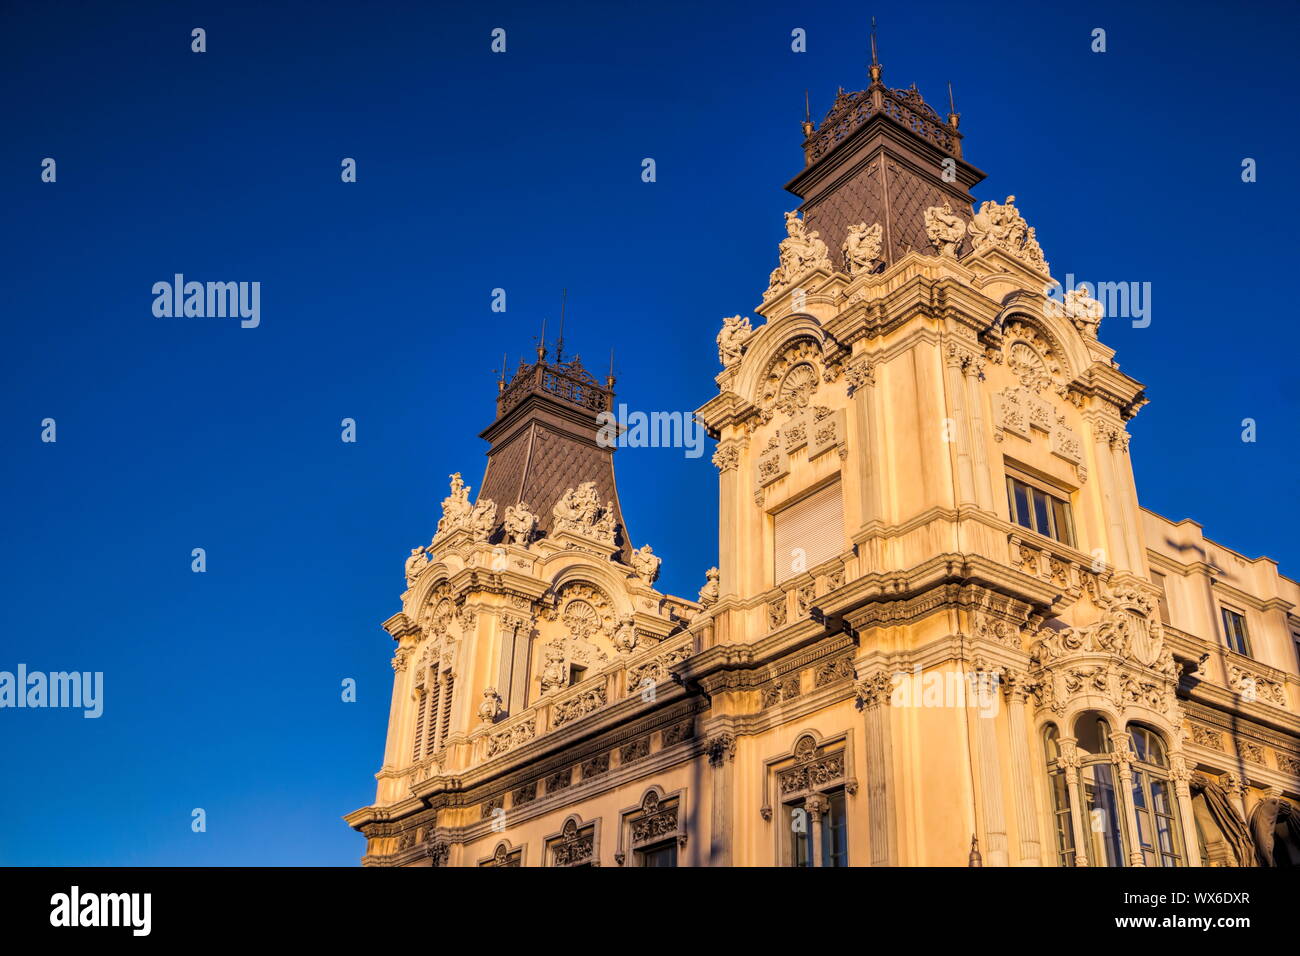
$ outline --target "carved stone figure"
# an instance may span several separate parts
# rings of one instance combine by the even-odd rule
[[[470,489],[463,481],[459,472],[451,475],[450,494],[442,503],[442,518],[438,521],[437,534],[441,534],[462,526],[472,512],[472,508],[469,502],[469,493]]]
[[[784,217],[788,235],[779,245],[779,265],[772,273],[766,298],[774,294],[779,288],[792,282],[807,271],[814,268],[821,268],[828,272],[832,270],[827,247],[816,231],[809,232],[797,212],[787,212]]]
[[[883,232],[880,222],[869,226],[864,222],[849,227],[843,246],[844,263],[849,275],[854,278],[860,275],[874,271],[879,261]]]
[[[942,206],[929,207],[925,211],[925,223],[927,234],[932,244],[937,248],[940,255],[947,256],[955,256],[967,229],[967,222],[953,212],[949,203],[945,202]]]
[[[537,519],[524,503],[507,506],[504,518],[504,528],[507,539],[512,543],[521,547],[527,546],[536,524]]]
[[[1015,196],[1008,196],[1005,202],[1000,204],[991,200],[983,203],[968,228],[976,252],[998,247],[1040,272],[1048,272],[1048,267],[1033,229],[1029,227],[1014,205]]]
[[[718,567],[712,567],[706,571],[706,584],[699,590],[699,603],[707,608],[718,600],[719,594],[719,585],[720,573]]]
[[[481,721],[485,723],[493,723],[501,711],[502,699],[494,687],[488,687],[483,692],[483,699],[478,708],[477,713]]]
[[[607,501],[600,517],[596,522],[593,528],[595,537],[612,546],[614,541],[616,530],[616,520],[612,501]]]
[[[484,499],[475,505],[468,521],[468,528],[476,541],[486,541],[495,527],[497,506],[491,499]]]
[[[627,615],[621,617],[613,636],[613,642],[617,651],[621,654],[630,654],[636,647],[638,640],[633,616]]]
[[[593,481],[580,483],[576,489],[569,488],[552,509],[556,532],[570,531],[581,534],[590,535],[596,523],[600,510],[599,496]]]
[[[752,330],[749,318],[738,315],[724,318],[724,324],[716,338],[719,354],[719,361],[725,367],[729,367],[739,361],[745,343],[752,334]]]
[[[411,549],[411,553],[405,563],[405,572],[406,580],[408,587],[412,584],[429,561],[426,545]]]
[[[567,684],[567,669],[565,665],[565,656],[562,648],[553,646],[546,646],[546,663],[540,676],[541,690],[544,695],[557,692]]]
[[[1100,302],[1089,295],[1086,286],[1081,285],[1075,290],[1067,291],[1064,296],[1063,313],[1085,337],[1096,338],[1103,313],[1103,308]]]
[[[633,552],[631,556],[631,562],[636,573],[648,583],[653,584],[657,578],[662,559],[654,555],[651,546],[647,544]]]

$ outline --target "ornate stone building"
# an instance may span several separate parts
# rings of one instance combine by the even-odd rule
[[[611,406],[613,384],[544,351],[500,387],[486,473],[477,500],[455,474],[431,545],[411,552],[401,610],[383,625],[397,642],[389,732],[375,802],[345,818],[367,838],[365,865],[511,866],[810,865],[1287,865],[1300,862],[1300,680],[1297,676],[1300,588],[1265,558],[1249,560],[1138,505],[1126,425],[1147,400],[1099,338],[1100,306],[1083,291],[1052,296],[1049,263],[1013,199],[976,205],[970,191],[984,176],[962,158],[957,115],[940,118],[914,90],[888,89],[875,62],[866,91],[840,94],[821,126],[805,123],[805,167],[787,187],[800,198],[755,319],[727,318],[720,333],[717,393],[696,412],[718,443],[719,559],[695,602],[656,591],[658,558],[628,537],[597,415]]]

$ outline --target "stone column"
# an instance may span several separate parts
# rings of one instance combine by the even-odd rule
[[[734,762],[736,747],[736,738],[731,733],[722,733],[708,740],[706,751],[712,772],[711,814],[708,866],[730,867],[733,862],[734,833],[732,828],[734,791]]]
[[[877,437],[874,405],[875,399],[875,386],[874,369],[864,357],[849,363],[845,375],[852,392],[853,412],[856,432],[859,437],[859,447],[853,450],[860,477],[858,484],[859,506],[862,527],[881,519],[879,499],[879,464],[876,458]]]
[[[955,342],[949,342],[945,354],[945,377],[953,426],[950,432],[946,427],[944,433],[945,439],[956,442],[956,453],[957,505],[972,505],[976,503],[974,477],[970,447],[969,421],[966,411],[966,392],[964,370],[971,357],[965,348]]]
[[[1112,746],[1112,764],[1116,771],[1118,798],[1122,810],[1129,838],[1121,840],[1121,844],[1127,852],[1128,864],[1133,867],[1145,867],[1140,842],[1140,835],[1137,821],[1136,808],[1133,797],[1133,773],[1131,765],[1135,755],[1129,750],[1129,738],[1127,732],[1117,731],[1110,734]],[[1148,814],[1153,813],[1153,808],[1148,808]]]
[[[1185,852],[1186,865],[1190,867],[1200,867],[1204,865],[1200,853],[1199,841],[1195,826],[1194,811],[1190,789],[1192,773],[1185,758],[1178,753],[1171,757],[1175,795],[1177,803],[1179,820]]]
[[[712,458],[713,464],[719,469],[719,523],[720,539],[719,562],[719,596],[735,595],[743,590],[744,583],[739,579],[741,555],[745,553],[739,537],[742,533],[741,508],[741,497],[743,490],[739,467],[745,443],[742,439],[730,438],[720,443]]]
[[[1061,737],[1058,741],[1060,756],[1058,762],[1065,771],[1071,812],[1070,817],[1074,838],[1076,867],[1089,867],[1086,837],[1083,821],[1086,810],[1081,798],[1082,790],[1079,779],[1080,765],[1077,748],[1077,740],[1072,737]]]
[[[1019,844],[1019,863],[1023,866],[1041,866],[1041,852],[1039,815],[1035,797],[1034,770],[1029,743],[1030,734],[1026,711],[1027,698],[1032,689],[1027,676],[1023,671],[1008,671],[1004,679],[1008,708],[1010,743],[1015,806]]]
[[[965,366],[965,382],[967,389],[967,407],[970,423],[973,468],[975,476],[976,498],[979,508],[986,511],[996,511],[992,479],[989,462],[983,410],[983,394],[979,384],[985,361],[984,356],[975,356]]]
[[[868,811],[870,860],[872,866],[891,866],[897,863],[897,845],[892,774],[892,754],[888,707],[892,686],[889,674],[879,671],[857,684],[856,690],[859,705],[864,714],[866,762],[864,770]]]
[[[814,793],[805,800],[805,807],[810,817],[811,822],[810,833],[810,858],[811,866],[815,868],[826,865],[822,857],[822,834],[823,818],[829,807],[829,801],[825,796],[819,793]]]
[[[998,673],[978,666],[968,677],[972,682],[976,705],[974,716],[976,755],[980,788],[980,801],[987,844],[986,866],[1003,867],[1008,865],[1008,842],[1001,785],[1001,777],[996,730],[996,706],[991,714],[985,712],[988,698],[997,701],[995,681],[999,679]],[[968,700],[966,709],[969,716],[971,708]]]

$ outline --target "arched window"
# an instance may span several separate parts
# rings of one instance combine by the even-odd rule
[[[1140,725],[1132,724],[1128,729],[1133,756],[1132,783],[1133,800],[1137,824],[1136,842],[1146,866],[1185,866],[1177,807],[1166,751],[1163,742],[1155,732]]]
[[[1076,864],[1073,824],[1069,798],[1069,787],[1065,769],[1060,764],[1059,732],[1055,725],[1049,724],[1044,728],[1043,739],[1051,795],[1059,866],[1072,867]]]
[[[1089,866],[1125,866],[1123,843],[1109,723],[1097,712],[1086,712],[1077,718],[1075,726],[1079,763],[1079,783],[1086,812],[1083,823],[1088,842],[1087,853]]]

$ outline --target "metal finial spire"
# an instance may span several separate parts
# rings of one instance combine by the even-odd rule
[[[811,137],[814,131],[814,127],[811,120],[809,92],[806,88],[805,93],[805,119],[802,124],[802,128],[806,138]]]
[[[542,318],[541,335],[538,341],[538,345],[536,350],[537,358],[539,362],[543,361],[546,355],[545,338],[546,319]]]
[[[611,347],[609,373],[607,377],[607,388],[612,388],[615,382],[614,369],[614,349]]]
[[[498,383],[499,393],[504,392],[506,383],[507,369],[507,353],[503,351],[503,358],[499,373]]]
[[[876,30],[877,32],[876,19],[873,15],[870,38],[871,44],[871,54],[870,75],[873,83],[879,83],[883,74],[883,70],[878,59]]]
[[[948,117],[949,124],[953,129],[957,129],[959,124],[960,115],[955,109],[955,104],[951,80],[948,83],[948,91],[950,103],[950,111]]]
[[[565,309],[567,301],[567,288],[562,290],[562,299],[559,335],[556,344],[555,362],[559,364],[562,360],[563,342],[563,337],[565,317]]]

